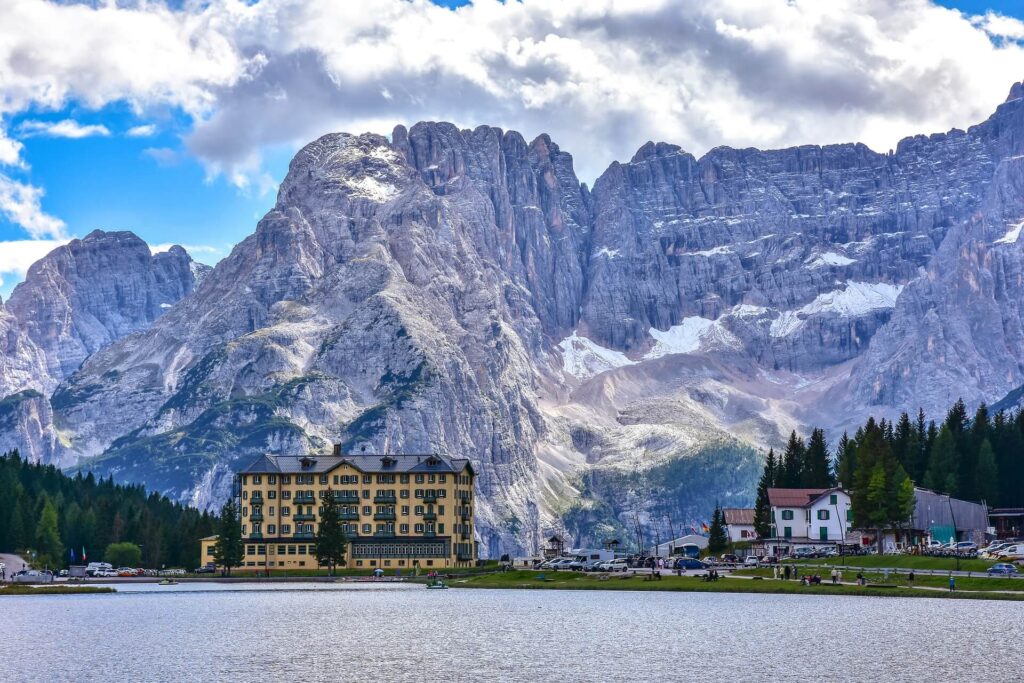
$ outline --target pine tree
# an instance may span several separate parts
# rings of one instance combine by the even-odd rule
[[[925,487],[937,491],[951,495],[955,495],[956,483],[956,439],[952,430],[948,424],[944,424],[940,430],[931,449],[931,456],[925,478]]]
[[[771,513],[768,495],[768,489],[774,487],[777,473],[777,465],[774,450],[770,448],[761,478],[758,485],[754,513],[754,530],[759,538],[767,538],[771,536]]]
[[[849,438],[846,432],[844,432],[837,446],[835,462],[835,472],[834,477],[838,485],[847,488],[854,486],[854,474],[856,466],[855,449],[855,442]]]
[[[724,514],[717,504],[713,514],[712,521],[709,532],[708,545],[708,550],[713,554],[718,554],[725,551],[729,545],[729,540],[725,528],[725,523]]]
[[[803,463],[801,469],[801,481],[800,485],[804,488],[827,488],[834,485],[829,459],[828,445],[823,429],[813,429],[804,454]]]
[[[802,470],[805,448],[804,442],[793,430],[791,434],[782,462],[782,471],[777,486],[781,488],[797,488],[801,485]]]
[[[977,485],[976,492],[978,497],[989,505],[993,505],[998,495],[998,473],[995,455],[990,441],[986,438],[982,441],[979,451],[977,462],[976,477]]]
[[[347,544],[347,537],[340,519],[339,505],[330,487],[324,496],[322,511],[320,515],[316,538],[316,554],[318,565],[327,565],[329,575],[333,575],[336,566],[345,562],[344,558]]]
[[[233,500],[229,499],[222,508],[218,528],[218,538],[213,549],[214,560],[216,564],[225,568],[229,576],[233,567],[241,566],[244,556],[244,546],[242,541],[241,526],[237,508]]]
[[[38,550],[38,563],[44,566],[55,567],[63,560],[63,544],[59,535],[57,510],[52,501],[47,499],[42,508],[36,530],[36,546]]]

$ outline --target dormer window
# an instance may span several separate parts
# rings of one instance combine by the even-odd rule
[[[385,456],[381,458],[381,463],[383,468],[387,468],[395,466],[398,460],[390,456]]]
[[[308,457],[304,457],[300,460],[300,464],[303,469],[309,469],[316,465],[316,459]]]
[[[434,467],[440,464],[440,460],[435,456],[431,455],[425,460],[426,464],[430,467]]]

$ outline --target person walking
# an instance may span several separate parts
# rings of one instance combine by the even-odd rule
[[[954,593],[955,589],[955,577],[952,575],[950,575],[949,580],[949,591]]]
[[[908,574],[908,584],[911,586],[915,585],[914,584],[915,578],[915,574],[913,570],[914,569],[911,569]]]
[[[834,568],[833,567],[830,574],[833,586],[838,584],[838,570]]]
[[[863,584],[864,586],[864,577],[862,572],[858,572],[857,575],[857,584],[862,586]]]

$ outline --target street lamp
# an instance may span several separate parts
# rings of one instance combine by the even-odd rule
[[[954,545],[953,549],[956,557],[956,570],[960,572],[960,559],[959,550],[956,544],[957,538],[957,528],[953,509],[951,496],[947,494],[947,502],[949,507],[951,519],[953,526],[953,541]]]

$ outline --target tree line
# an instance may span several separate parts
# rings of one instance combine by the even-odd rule
[[[855,525],[862,528],[900,527],[912,513],[914,484],[962,499],[985,502],[992,507],[1024,507],[1024,411],[1011,412],[999,411],[993,416],[983,403],[971,418],[962,399],[957,401],[940,424],[928,420],[921,409],[915,419],[905,412],[895,421],[868,419],[851,437],[845,432],[832,452],[822,429],[814,429],[807,443],[793,431],[781,458],[770,449],[759,484],[755,506],[755,530],[762,538],[770,535],[771,522],[767,488],[826,488],[839,485],[850,490]]]
[[[199,560],[199,539],[214,532],[217,518],[207,513],[176,503],[157,493],[148,493],[143,486],[114,484],[112,477],[97,479],[92,473],[70,477],[54,466],[30,463],[15,451],[0,455],[0,551],[35,554],[37,566],[61,567],[69,565],[73,549],[76,562],[81,562],[83,550],[89,561],[106,560],[117,566],[125,566],[121,561],[139,558],[130,566],[163,567],[195,567]]]

